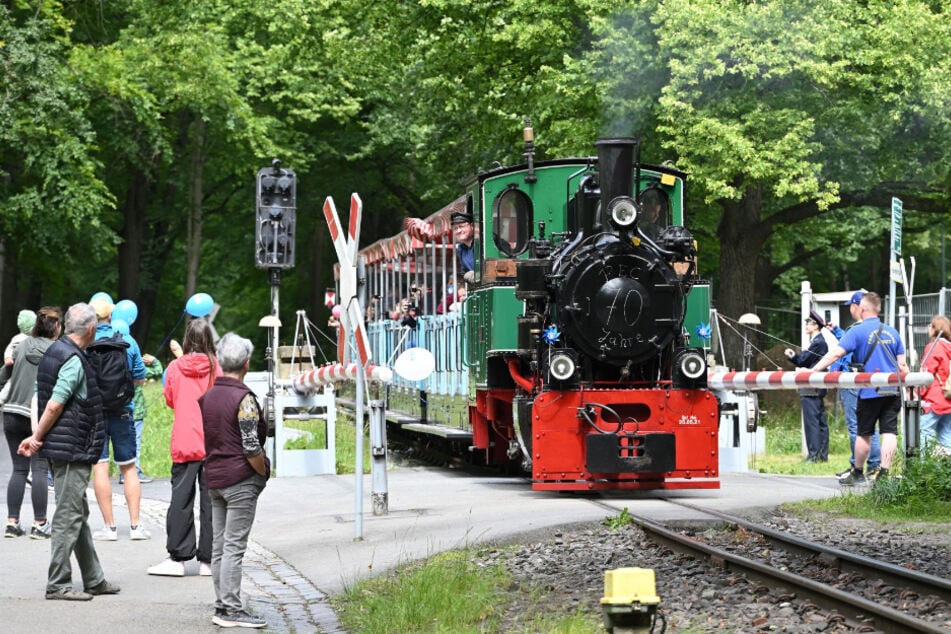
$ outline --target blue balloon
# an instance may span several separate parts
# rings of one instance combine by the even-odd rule
[[[204,317],[211,313],[214,305],[214,301],[210,295],[206,293],[196,293],[187,300],[186,307],[186,312],[194,317]]]
[[[112,320],[114,323],[117,319],[125,322],[129,325],[133,324],[137,317],[138,312],[137,305],[131,300],[125,299],[119,301],[114,307],[112,315]]]
[[[121,333],[126,336],[130,336],[130,328],[128,322],[122,319],[118,319],[112,318],[111,323],[113,330]]]
[[[107,301],[110,305],[114,304],[113,300],[109,294],[101,291],[96,293],[90,298],[89,303],[91,304],[98,299],[103,299]]]

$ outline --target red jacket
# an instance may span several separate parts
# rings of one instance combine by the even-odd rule
[[[218,364],[214,362],[214,377],[210,377],[211,365],[207,356],[199,353],[190,353],[172,361],[167,368],[164,389],[165,400],[167,405],[175,411],[171,435],[170,450],[173,463],[182,463],[204,460],[205,454],[203,425],[198,400],[211,386],[215,377],[221,376],[222,372]]]
[[[944,397],[942,388],[949,375],[949,363],[951,363],[951,343],[941,337],[929,343],[923,356],[924,361],[921,370],[934,374],[935,380],[923,390],[921,397],[924,412],[933,412],[937,414],[946,414],[951,413],[951,403]]]

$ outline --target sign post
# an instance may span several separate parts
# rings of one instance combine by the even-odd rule
[[[895,327],[896,283],[903,283],[902,269],[900,264],[901,250],[903,204],[899,198],[893,197],[891,201],[890,270],[889,281],[888,325]]]
[[[363,428],[366,373],[371,357],[371,352],[364,322],[364,315],[357,298],[357,251],[363,206],[360,197],[355,192],[351,197],[348,233],[345,235],[335,206],[331,197],[326,198],[323,208],[340,266],[340,279],[341,325],[344,335],[341,340],[344,344],[349,341],[349,334],[352,333],[356,344],[358,370],[356,374],[355,417],[356,436],[355,489],[355,541],[363,540],[362,519],[363,476]],[[385,475],[385,452],[376,451],[373,466],[383,463],[382,491],[374,491],[374,509],[386,512],[386,503],[378,501],[387,499]],[[347,361],[346,345],[340,345],[338,351],[338,360],[345,365]],[[374,477],[374,485],[379,484],[380,478]]]

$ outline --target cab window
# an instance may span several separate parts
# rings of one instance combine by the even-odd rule
[[[638,222],[638,227],[652,239],[658,236],[661,231],[669,225],[670,203],[666,192],[655,186],[650,186],[639,194],[639,201],[641,208],[641,213]]]
[[[533,210],[531,200],[527,194],[515,188],[509,188],[496,197],[493,207],[493,236],[495,244],[504,255],[514,256],[524,252],[527,246],[531,231]]]

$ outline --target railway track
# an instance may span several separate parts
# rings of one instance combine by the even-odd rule
[[[732,516],[675,500],[666,500],[673,503],[708,515],[726,523],[740,538],[730,538],[726,533],[721,540],[707,531],[697,535],[669,528],[646,517],[631,514],[632,521],[653,541],[721,569],[733,571],[760,582],[770,589],[783,588],[795,599],[809,601],[829,612],[828,622],[850,622],[858,631],[913,632],[949,632],[943,624],[949,616],[951,599],[951,583],[946,579],[813,542]],[[616,507],[593,499],[594,504],[616,513]],[[776,558],[777,549],[792,556]]]

